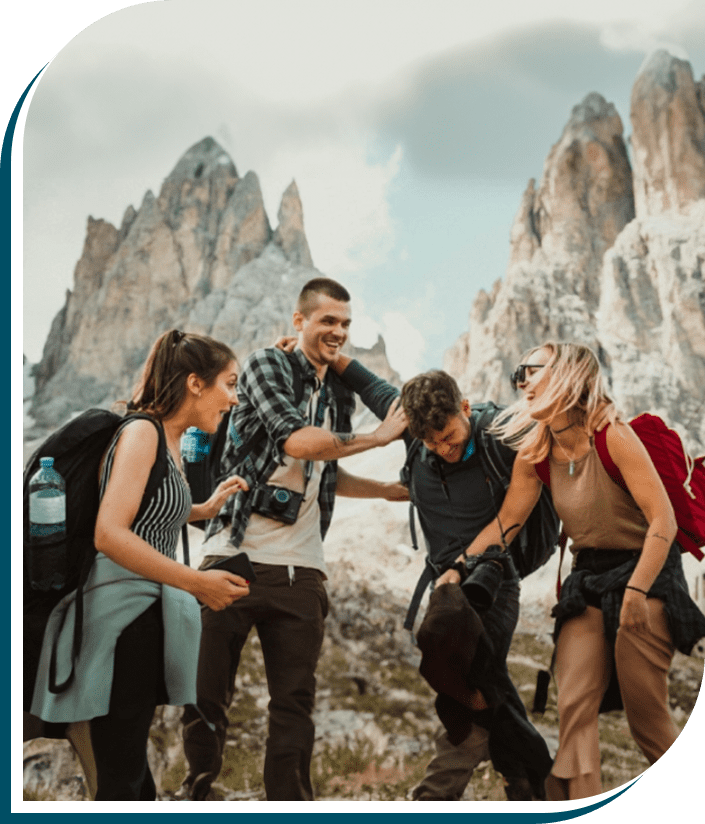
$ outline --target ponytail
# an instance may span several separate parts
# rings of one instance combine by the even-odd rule
[[[236,356],[226,344],[209,337],[173,329],[161,335],[154,344],[147,358],[142,374],[133,391],[132,398],[127,405],[128,411],[148,412],[160,421],[173,414],[183,402],[186,392],[186,380],[190,374],[195,374],[209,387],[231,361],[237,361]]]

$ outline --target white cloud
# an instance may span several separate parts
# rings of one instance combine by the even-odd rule
[[[622,20],[642,20],[655,31],[690,4],[690,0],[670,0],[666,5],[635,0],[593,0],[589,3],[571,4],[561,0],[495,0],[490,4],[476,0],[436,0],[432,10],[426,0],[359,0],[353,5],[320,0],[262,0],[256,3],[232,3],[221,0],[201,0],[197,2],[142,3],[100,20],[80,34],[83,48],[92,43],[99,47],[123,39],[156,55],[178,52],[196,61],[205,50],[215,71],[245,78],[255,94],[271,104],[302,105],[323,101],[352,88],[389,82],[392,77],[415,62],[505,30],[549,19],[573,20],[600,24]],[[210,19],[218,22],[209,25],[207,38],[195,41],[192,33]]]
[[[371,162],[368,158],[367,142],[360,136],[352,136],[345,140],[322,140],[302,146],[283,144],[259,172],[265,200],[280,196],[293,177],[296,181],[304,208],[304,225],[316,267],[327,275],[342,278],[348,273],[356,273],[380,264],[394,248],[395,234],[388,201],[389,188],[399,171],[402,153],[399,146],[385,162]],[[271,221],[276,220],[279,202],[266,202]]]
[[[605,47],[614,51],[629,52],[629,51],[644,52],[648,55],[658,49],[664,49],[678,58],[688,60],[688,55],[685,49],[679,45],[671,41],[663,39],[651,26],[639,21],[623,22],[606,25],[601,33],[600,40]]]
[[[380,334],[384,340],[388,359],[392,368],[398,372],[404,381],[423,371],[423,359],[426,349],[426,342],[421,332],[409,319],[407,314],[397,310],[383,312],[379,320],[375,320],[369,312],[365,303],[359,295],[353,293],[351,301],[353,323],[351,330],[351,343],[357,347],[370,348],[375,344]]]
[[[409,320],[406,315],[398,311],[388,311],[382,315],[382,333],[385,343],[390,364],[397,370],[403,380],[407,380],[422,370],[423,357],[426,347],[425,341],[421,333]]]
[[[351,343],[357,347],[370,348],[376,343],[378,336],[383,333],[380,325],[369,314],[363,301],[359,295],[353,290],[351,297],[351,303],[352,321],[350,337]]]

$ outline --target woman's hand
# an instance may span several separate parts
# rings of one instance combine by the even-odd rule
[[[408,420],[398,397],[391,404],[384,420],[377,428],[374,433],[380,442],[380,445],[386,445],[399,438],[408,426]]]
[[[646,596],[640,592],[634,590],[626,589],[624,595],[622,607],[620,614],[620,626],[629,631],[638,633],[651,631],[650,615]]]
[[[238,475],[233,475],[220,483],[208,499],[203,504],[193,504],[189,518],[189,522],[208,520],[217,516],[227,498],[239,491],[247,491],[249,488],[247,481]]]
[[[281,336],[274,342],[274,347],[286,352],[293,352],[295,348],[298,341],[298,336]]]
[[[208,508],[210,514],[206,516],[211,518],[217,515],[225,501],[232,495],[240,491],[249,491],[249,485],[245,479],[237,475],[233,475],[220,483],[216,488],[204,505]]]
[[[203,570],[198,572],[197,583],[189,590],[199,601],[215,611],[220,611],[239,599],[249,594],[249,584],[242,577],[224,570]]]

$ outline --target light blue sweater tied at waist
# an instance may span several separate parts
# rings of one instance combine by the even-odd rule
[[[61,684],[70,674],[75,612],[75,591],[59,602],[50,615],[44,637],[31,709],[31,713],[48,722],[65,723],[87,720],[108,714],[113,677],[114,657],[117,640],[122,631],[157,600],[161,599],[164,630],[164,672],[169,704],[180,706],[196,703],[196,680],[201,628],[200,608],[196,599],[185,591],[151,581],[121,567],[102,553],[98,553],[84,587],[83,638],[73,681],[66,691],[56,695],[49,692],[49,665],[53,643],[58,634],[56,681]]]

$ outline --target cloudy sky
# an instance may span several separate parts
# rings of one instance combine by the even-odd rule
[[[52,319],[62,304],[83,244],[88,215],[119,224],[128,205],[139,206],[148,188],[156,192],[185,150],[209,134],[229,152],[241,176],[251,169],[258,174],[271,222],[275,225],[280,196],[293,177],[299,188],[314,265],[346,284],[355,296],[352,341],[367,346],[382,331],[392,362],[404,377],[442,363],[443,352],[465,328],[473,296],[505,274],[510,226],[529,178],[540,177],[547,153],[562,131],[573,106],[595,90],[617,105],[627,133],[630,89],[646,54],[660,46],[690,60],[697,77],[705,73],[705,12],[700,1],[601,0],[579,5],[556,0],[474,2],[470,0],[359,0],[355,3],[320,0],[237,2],[230,0],[179,0],[139,3],[99,19],[103,2],[77,4],[76,28],[21,81],[14,100],[44,62],[51,61],[35,88],[24,128],[24,351],[32,362],[38,360]]]

